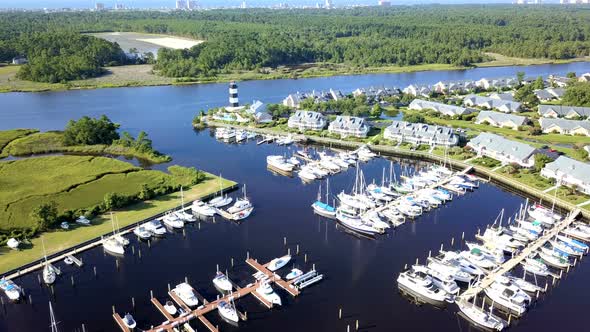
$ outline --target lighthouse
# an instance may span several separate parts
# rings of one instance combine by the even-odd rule
[[[229,85],[229,106],[232,107],[239,107],[238,90],[237,84],[235,81],[231,81]]]

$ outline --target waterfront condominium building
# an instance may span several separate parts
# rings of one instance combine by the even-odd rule
[[[393,121],[391,125],[384,130],[384,138],[391,141],[396,141],[401,143],[406,142],[418,145],[421,144],[425,144],[433,146],[456,146],[459,142],[459,137],[452,128],[441,126],[424,124],[422,123],[411,123],[403,121]]]
[[[475,150],[479,156],[485,156],[500,161],[504,165],[512,164],[513,163],[523,167],[529,168],[534,166],[534,156],[537,152],[536,148],[527,144],[515,141],[509,140],[501,136],[485,132],[480,134],[467,143],[467,145]]]
[[[580,191],[586,194],[590,194],[590,164],[572,159],[564,156],[560,156],[554,161],[545,165],[545,166],[541,171],[541,175],[547,178],[555,179],[557,184],[575,187]]]
[[[326,118],[320,113],[312,111],[304,111],[300,110],[295,112],[295,114],[291,115],[288,121],[288,127],[297,129],[301,131],[308,130],[314,130],[318,131],[324,129],[327,123]]]
[[[333,134],[337,134],[343,137],[359,137],[363,138],[366,137],[370,129],[370,127],[367,123],[364,118],[359,117],[345,116],[337,116],[336,119],[329,124],[328,131]]]

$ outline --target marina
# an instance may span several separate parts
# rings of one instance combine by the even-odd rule
[[[429,330],[469,330],[473,325],[454,317],[455,307],[440,310],[430,306],[415,307],[392,286],[402,267],[432,248],[438,250],[442,241],[447,251],[466,249],[461,234],[475,234],[497,216],[499,210],[518,211],[524,197],[481,180],[478,189],[463,195],[454,194],[452,200],[371,240],[359,236],[331,220],[313,214],[310,205],[316,198],[320,184],[325,195],[325,180],[307,183],[268,173],[266,159],[268,155],[291,156],[302,147],[297,145],[257,144],[260,140],[249,139],[238,145],[219,142],[207,131],[194,131],[185,125],[194,112],[194,99],[198,99],[199,107],[223,103],[226,93],[210,98],[219,87],[210,86],[82,91],[30,95],[28,108],[47,120],[33,125],[47,129],[55,129],[79,109],[85,107],[88,114],[105,112],[121,124],[134,117],[133,127],[149,130],[159,149],[171,152],[176,162],[186,165],[195,165],[214,174],[223,171],[223,176],[249,186],[247,195],[255,206],[255,212],[241,223],[220,220],[230,215],[202,218],[147,241],[138,239],[132,228],[121,231],[130,242],[122,258],[106,254],[98,245],[66,253],[83,262],[82,266],[63,264],[66,255],[50,263],[63,272],[51,287],[38,283],[41,265],[31,273],[24,269],[11,276],[16,284],[26,290],[19,305],[9,303],[4,295],[0,321],[0,331],[46,330],[50,317],[47,301],[51,301],[61,331],[127,331],[126,315],[131,314],[140,330],[154,330],[169,318],[151,301],[156,299],[165,313],[168,300],[179,310],[188,309],[172,291],[174,285],[187,277],[202,305],[216,303],[218,293],[211,282],[216,265],[231,266],[230,279],[242,288],[233,292],[242,319],[237,327],[224,320],[213,310],[182,323],[175,315],[177,329],[240,331],[282,330],[339,331],[356,330],[389,331],[393,328]],[[577,264],[555,281],[556,285],[534,300],[540,304],[526,313],[521,319],[511,318],[511,329],[518,331],[534,331],[552,329],[578,329],[584,325],[584,288],[589,266],[578,258]],[[366,179],[381,179],[384,168],[389,169],[391,159],[396,175],[413,175],[407,169],[425,170],[433,167],[432,163],[400,158],[373,158],[360,166]],[[295,264],[289,263],[279,272],[282,277],[295,268],[306,272],[288,281],[284,277],[280,283],[272,281],[273,272],[259,267],[259,271],[242,259],[248,250],[263,262],[271,262],[281,246],[295,257]],[[294,87],[293,84],[310,84],[308,80],[296,80],[284,85],[280,82],[243,82],[240,89],[254,91],[269,90],[269,101],[277,101],[295,88],[307,92],[311,87]],[[253,272],[265,275],[283,302],[280,308],[276,305],[270,310],[264,297],[254,295],[258,287],[248,288]],[[351,192],[357,167],[351,167],[329,177],[329,193]],[[346,80],[339,86],[339,78],[312,80],[314,86],[336,86],[344,89],[390,81],[391,76],[382,79],[371,75],[364,82]],[[396,77],[407,82],[437,80],[443,73],[416,73]],[[130,108],[124,113],[109,107],[102,100],[113,93]],[[1,113],[3,126],[22,127],[24,113],[18,119]],[[5,105],[22,105],[21,94],[0,96]],[[486,76],[486,71],[449,74],[449,78],[469,76],[477,77]],[[79,106],[72,98],[81,94],[93,101],[89,106]],[[170,110],[170,117],[158,117],[158,103]],[[531,74],[557,71],[556,67],[549,66],[544,69],[529,69]],[[469,299],[481,307],[482,291]],[[237,190],[228,194],[234,201],[244,196]],[[307,282],[316,278],[323,281],[308,286]],[[314,271],[313,264],[321,267],[321,274]],[[156,165],[153,169],[165,169],[166,165]],[[290,290],[302,293],[293,298]],[[502,69],[498,69],[494,76],[502,75]],[[190,202],[186,202],[185,209],[189,213]],[[226,212],[231,204],[219,209]],[[551,274],[560,276],[552,267]],[[507,323],[510,317],[500,316]],[[181,102],[171,103],[169,97]]]

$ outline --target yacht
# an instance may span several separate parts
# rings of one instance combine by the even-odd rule
[[[250,216],[254,209],[255,208],[251,207],[244,210],[232,214],[232,220],[238,221],[241,220],[248,218]]]
[[[398,285],[401,289],[421,298],[440,303],[447,302],[451,303],[454,301],[454,297],[443,290],[436,287],[432,282],[432,278],[425,273],[420,271],[416,271],[412,269],[400,273],[397,279]]]
[[[370,225],[381,232],[385,232],[385,230],[390,228],[390,225],[382,220],[377,211],[373,210],[369,210],[369,211],[361,215],[361,221],[366,224]]]
[[[564,269],[569,268],[570,264],[568,259],[551,253],[543,250],[542,250],[538,252],[544,264],[560,269]]]
[[[303,271],[302,271],[299,269],[295,268],[290,271],[285,277],[286,280],[290,280],[295,279],[303,275]]]
[[[563,235],[558,235],[556,238],[572,248],[576,248],[587,253],[589,249],[588,245],[582,242]]]
[[[500,249],[492,247],[486,247],[488,246],[478,244],[478,243],[466,241],[466,245],[471,251],[476,249],[489,260],[493,262],[498,265],[503,264],[505,261],[504,251]]]
[[[151,238],[152,233],[145,227],[143,225],[136,227],[133,231],[133,233],[141,239],[142,239],[146,240]]]
[[[584,253],[584,251],[575,247],[570,246],[563,242],[558,240],[552,240],[548,241],[553,247],[554,248],[565,253],[569,255],[576,256],[582,256]]]
[[[515,239],[511,236],[507,234],[500,228],[489,228],[485,230],[483,235],[476,235],[476,239],[477,238],[482,241],[487,245],[494,247],[501,248],[505,251],[511,254],[518,250],[522,249],[525,245],[523,243]]]
[[[401,202],[399,202],[399,203],[396,207],[398,211],[402,213],[404,215],[410,218],[415,218],[421,215],[423,210],[419,207],[411,205],[407,203]]]
[[[151,233],[152,235],[157,236],[163,236],[167,233],[165,228],[159,220],[155,219],[144,224],[143,227]]]
[[[20,243],[21,242],[14,238],[10,238],[6,243],[8,247],[14,250],[18,250]]]
[[[527,230],[535,232],[542,235],[544,230],[542,222],[536,221],[519,220],[517,218],[516,222],[517,222],[519,227]]]
[[[271,272],[275,272],[283,267],[290,261],[292,257],[290,255],[286,255],[281,257],[272,259],[267,267]]]
[[[195,293],[193,288],[187,283],[180,283],[173,289],[170,291],[173,293],[189,307],[196,307],[199,303],[198,299]]]
[[[364,161],[368,161],[377,156],[377,154],[373,153],[367,146],[363,146],[356,151],[356,153],[360,159]]]
[[[485,329],[490,330],[501,331],[508,326],[507,322],[496,316],[492,314],[492,309],[488,312],[484,311],[483,309],[476,305],[465,300],[461,300],[456,302],[462,314],[468,319],[476,325]]]
[[[540,260],[532,258],[529,257],[520,263],[525,271],[528,272],[541,276],[547,276],[551,273],[550,272],[548,268],[547,265]]]
[[[234,214],[247,209],[252,208],[252,204],[246,196],[246,187],[245,184],[243,190],[244,196],[245,197],[237,199],[235,203],[229,208],[228,208],[227,212],[231,214]]]
[[[239,317],[237,313],[237,311],[231,300],[228,302],[221,300],[218,304],[217,308],[219,312],[223,319],[224,318],[230,321],[235,323],[239,322]]]
[[[234,139],[236,134],[234,129],[229,128],[224,131],[222,138],[225,141],[229,141],[233,139]]]
[[[87,226],[91,224],[90,220],[89,220],[83,215],[79,217],[78,217],[75,222],[78,224]]]
[[[441,251],[442,256],[441,261],[451,265],[459,268],[463,271],[472,275],[477,276],[485,276],[486,274],[482,269],[466,260],[462,257],[459,253],[450,251]]]
[[[248,134],[244,131],[243,130],[239,130],[235,132],[235,138],[236,142],[240,142],[244,141],[248,138]]]
[[[124,250],[124,245],[119,242],[115,237],[110,237],[104,240],[103,241],[103,248],[108,252],[119,255],[124,255],[125,249]]]
[[[528,241],[532,241],[536,240],[539,236],[539,233],[535,232],[536,231],[525,229],[527,228],[520,227],[513,225],[511,225],[507,228],[515,234],[517,234],[523,237]]]
[[[430,277],[433,284],[440,289],[452,295],[456,295],[459,293],[460,289],[454,279],[448,275],[442,274],[425,266],[419,265],[415,265],[411,268],[416,272],[421,272],[426,274]]]
[[[189,213],[188,213],[183,209],[182,209],[174,212],[175,216],[184,222],[187,223],[195,222],[196,220],[195,216],[193,214]]]
[[[230,292],[233,290],[233,286],[231,282],[227,276],[223,273],[218,271],[216,275],[213,280],[214,285],[218,287],[219,289],[223,291]]]
[[[266,281],[263,281],[260,285],[256,290],[257,293],[264,299],[273,304],[280,305],[282,305],[281,299],[279,295],[275,293],[273,289],[270,284]]]
[[[528,208],[527,212],[532,218],[548,226],[552,226],[561,218],[554,214],[550,211],[539,205],[535,205]]]
[[[308,152],[304,150],[297,150],[296,153],[297,154],[301,156],[306,159],[312,159]]]
[[[563,234],[587,241],[590,241],[590,232],[587,232],[585,228],[583,226],[574,224],[573,226],[568,227],[562,231]]]
[[[467,283],[471,282],[473,278],[472,275],[464,271],[459,267],[440,260],[436,258],[430,257],[427,260],[429,269],[434,271],[441,275],[448,276],[452,278],[456,281]]]
[[[127,313],[123,318],[123,322],[127,328],[132,329],[133,329],[137,326],[136,322],[133,317],[130,313]]]
[[[460,254],[461,256],[473,264],[483,269],[489,270],[493,269],[498,266],[494,261],[490,260],[485,256],[479,248],[475,248],[468,251],[462,251]]]
[[[522,316],[526,311],[528,306],[532,298],[516,285],[514,285],[508,278],[500,276],[490,286],[485,289],[486,295],[493,301],[500,306],[508,310],[517,316]]]
[[[22,291],[22,289],[11,280],[6,279],[3,277],[0,281],[0,288],[6,295],[11,301],[18,301],[20,298]]]
[[[178,311],[176,307],[172,301],[166,301],[166,302],[164,305],[164,309],[171,315],[176,315],[176,314]]]
[[[287,162],[283,156],[277,155],[270,155],[272,156],[267,156],[267,163],[268,167],[280,173],[284,173],[287,174],[293,172],[295,166],[292,164]]]
[[[512,275],[507,274],[504,277],[508,278],[509,281],[524,291],[530,293],[534,294],[538,292],[544,292],[544,288],[538,286],[532,283],[527,281],[523,278],[518,278]]]
[[[357,214],[349,209],[347,209],[341,206],[336,209],[336,219],[344,226],[354,231],[364,235],[373,236],[379,233],[379,231],[373,227],[362,222],[360,218]]]
[[[214,216],[217,212],[215,208],[199,200],[195,200],[192,204],[191,208],[192,212],[202,216],[209,217],[210,217]]]
[[[385,218],[393,225],[396,227],[401,225],[405,222],[405,218],[398,210],[393,207],[391,207],[386,209],[380,212],[383,216]]]
[[[339,193],[337,197],[341,203],[355,209],[364,210],[370,209],[369,208],[369,207],[365,202],[361,201],[355,196],[347,194],[343,192]]]
[[[298,176],[303,180],[309,182],[313,181],[319,178],[313,171],[310,166],[305,166],[301,168],[302,169],[298,172]]]
[[[184,222],[175,215],[169,212],[162,218],[162,222],[169,227],[176,229],[180,229],[184,227]]]
[[[286,162],[295,166],[296,167],[302,166],[300,161],[297,157],[293,156],[286,160]]]

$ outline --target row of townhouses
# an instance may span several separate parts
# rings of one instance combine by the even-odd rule
[[[513,113],[521,111],[521,103],[512,100],[502,99],[497,98],[499,97],[491,96],[487,97],[485,96],[473,95],[473,94],[465,97],[463,101],[463,105],[467,107],[478,107],[487,109],[492,110],[497,110],[504,113]]]
[[[420,99],[414,99],[410,104],[408,108],[412,110],[419,110],[417,111],[426,110],[433,110],[444,115],[451,116],[455,116],[464,115],[472,113],[476,111],[475,109],[457,106],[436,102]]]
[[[396,141],[400,143],[407,142],[418,145],[419,144],[425,144],[433,146],[445,146],[449,147],[458,145],[460,138],[455,132],[453,128],[419,123],[410,123],[403,121],[393,121],[391,125],[384,130],[384,138],[391,141]]]
[[[517,131],[519,127],[525,125],[531,121],[528,118],[524,116],[503,113],[491,111],[480,111],[475,121],[476,124],[485,124],[501,128],[509,128]]]
[[[331,100],[339,100],[345,97],[343,93],[338,90],[331,89],[328,91],[322,91],[318,92],[314,90],[315,91],[305,93],[297,92],[298,93],[288,95],[282,102],[283,105],[294,108],[299,108],[302,101],[312,98],[316,103],[325,102]]]
[[[543,133],[558,133],[560,134],[571,135],[590,136],[590,120],[573,120],[554,118],[541,118],[539,121]]]
[[[577,118],[586,118],[590,117],[590,107],[578,107],[574,106],[554,105],[539,105],[538,110],[539,115],[543,117],[552,118],[570,118],[568,119]]]

